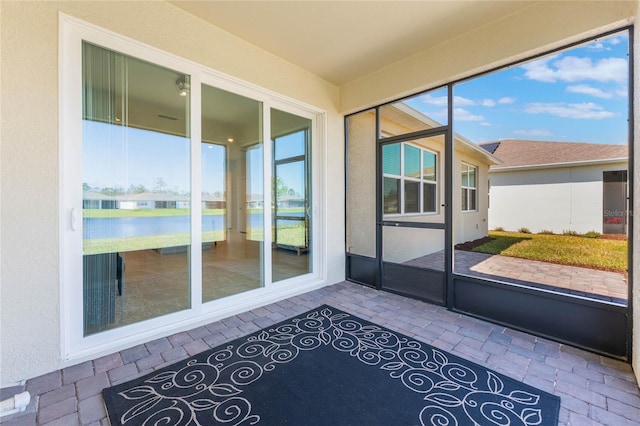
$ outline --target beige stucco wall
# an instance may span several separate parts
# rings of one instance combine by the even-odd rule
[[[10,2],[0,1],[1,49],[1,199],[1,251],[0,384],[35,376],[61,367],[60,348],[59,186],[58,93],[58,13],[62,12],[273,91],[328,111],[328,152],[343,152],[343,119],[337,112],[338,88],[305,71],[196,18],[167,3],[154,1],[104,2]],[[344,279],[344,162],[341,155],[328,155],[326,169],[327,205],[326,256],[328,263],[327,282],[336,282]]]

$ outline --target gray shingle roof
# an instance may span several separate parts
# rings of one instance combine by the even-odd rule
[[[502,160],[502,164],[490,166],[492,170],[510,167],[520,167],[582,162],[587,162],[628,158],[628,147],[624,145],[615,145],[569,142],[554,142],[508,139],[494,142],[479,145],[496,157]]]

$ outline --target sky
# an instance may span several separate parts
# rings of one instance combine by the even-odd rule
[[[607,144],[627,144],[628,94],[628,36],[625,31],[587,44],[581,45],[486,75],[456,84],[454,88],[454,131],[477,143],[489,142],[504,139],[519,139]],[[445,88],[417,96],[407,101],[409,105],[442,123],[446,122],[447,100]]]
[[[190,139],[158,132],[85,120],[83,130],[83,181],[95,190],[118,187],[127,190],[130,185],[138,186],[142,185],[149,191],[161,189],[183,193],[190,193]],[[202,191],[211,194],[218,192],[225,193],[225,164],[226,148],[220,145],[202,143],[201,152]],[[278,165],[278,174],[286,186],[301,195],[305,195],[304,169],[301,162]],[[277,139],[277,160],[305,154],[305,132],[297,132]],[[263,149],[249,149],[248,153],[250,168],[247,172],[248,193],[262,194],[263,169],[261,164]],[[163,180],[164,188],[158,188],[159,178]]]

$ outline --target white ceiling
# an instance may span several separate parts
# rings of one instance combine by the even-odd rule
[[[206,1],[174,0],[170,3],[251,43],[307,70],[337,85],[342,85],[405,58],[533,4],[536,1],[514,0],[493,0],[353,1]]]

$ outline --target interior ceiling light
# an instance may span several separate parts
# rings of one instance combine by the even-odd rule
[[[234,138],[229,138],[228,137],[227,142],[232,143],[234,142]]]
[[[176,82],[177,89],[180,96],[187,96],[189,89],[190,88],[189,83],[185,82],[185,81],[184,77],[180,77]]]

